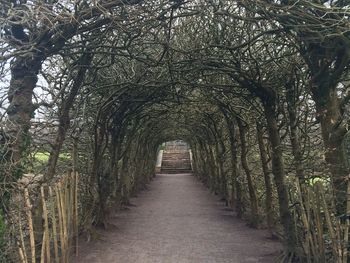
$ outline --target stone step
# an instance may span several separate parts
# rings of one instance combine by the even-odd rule
[[[177,150],[173,151],[169,150],[167,150],[163,152],[162,161],[161,172],[164,173],[174,174],[177,173],[190,173],[192,172],[189,151]]]
[[[188,173],[192,173],[192,170],[190,169],[161,169],[161,173],[168,174],[175,174]]]

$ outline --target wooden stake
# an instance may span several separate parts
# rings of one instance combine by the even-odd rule
[[[66,175],[65,176],[65,180],[63,185],[64,195],[63,194],[64,200],[64,206],[66,217],[66,241],[67,255],[71,254],[70,253],[69,248],[70,250],[70,235],[72,231],[71,230],[71,202],[70,198],[71,186],[70,187],[71,179],[71,172],[70,172]]]
[[[325,254],[325,250],[323,232],[323,228],[321,212],[321,202],[319,197],[320,195],[320,183],[316,183],[315,188],[314,198],[316,206],[317,207],[314,207],[316,223],[317,230],[318,244],[318,252],[319,262],[324,262],[326,261]]]
[[[41,263],[45,263],[45,258],[46,244],[45,246],[46,242],[45,243],[46,239],[47,233],[45,230],[43,236],[42,241],[43,239],[43,241],[41,249],[41,256],[40,261]]]
[[[311,212],[311,205],[312,199],[311,201],[311,196],[309,188],[306,188],[306,193],[305,210],[307,218],[307,224],[309,225],[310,235],[309,233],[310,248],[313,256],[317,255],[316,247],[315,244],[313,236],[314,236],[313,234],[314,230],[313,232],[310,227],[311,217],[312,219]]]
[[[18,245],[19,252],[19,256],[22,263],[27,263],[27,262],[25,258],[23,250],[20,244],[18,242],[17,246]]]
[[[63,239],[64,245],[63,247],[65,251],[64,253],[64,257],[62,257],[63,262],[67,262],[67,247],[68,249],[67,242],[67,218],[65,198],[66,196],[65,186],[65,182],[64,181],[63,186],[59,181],[59,188],[61,189],[59,197],[60,197],[61,209],[62,219],[63,235]]]
[[[343,258],[342,263],[347,263],[348,261],[348,254],[349,236],[349,230],[350,222],[349,218],[350,214],[350,176],[348,177],[347,186],[347,194],[346,213],[346,219],[344,227],[344,231],[343,250]]]
[[[329,210],[330,209],[327,203],[323,187],[320,184],[320,194],[323,205],[324,215],[325,213],[325,219],[328,231],[328,233],[332,242],[332,246],[333,254],[334,258],[339,258],[339,252],[338,239],[334,231],[334,225],[332,222],[331,214]],[[338,259],[337,262],[339,262]]]
[[[310,248],[311,238],[311,233],[308,220],[307,221],[307,216],[305,211],[305,207],[303,199],[302,191],[301,190],[301,186],[299,178],[296,178],[296,188],[300,204],[301,221],[302,221],[304,227],[305,235],[304,250],[307,258],[307,262],[310,263],[311,261],[311,252]]]
[[[43,243],[42,246],[46,245],[46,258],[47,262],[45,263],[49,263],[51,262],[50,247],[50,240],[48,220],[48,214],[47,207],[45,199],[45,195],[44,188],[45,187],[41,186],[41,198],[43,210],[44,224],[44,233],[46,233],[46,235],[44,235],[45,239],[43,239]]]
[[[27,263],[28,261],[26,250],[25,246],[23,233],[21,219],[21,212],[18,217],[19,232],[20,236],[20,240],[21,244],[20,242],[21,251],[23,255],[23,261]]]
[[[55,187],[56,196],[56,200],[58,209],[58,213],[59,221],[58,219],[59,225],[60,238],[61,254],[62,262],[64,262],[65,258],[65,251],[66,253],[65,247],[65,243],[63,229],[64,229],[62,216],[63,218],[62,211],[60,193],[60,181]]]
[[[35,242],[33,226],[32,218],[31,205],[29,197],[29,193],[27,188],[25,188],[24,191],[25,203],[29,229],[30,241],[31,251],[32,259],[32,263],[36,263],[36,259]]]
[[[334,257],[335,258],[337,263],[341,263],[342,261],[342,249],[340,241],[341,239],[341,223],[339,218],[335,218],[334,220],[333,218],[335,233],[334,248],[335,246],[336,250]],[[334,192],[331,199],[331,209],[334,211],[336,211],[335,199]]]
[[[78,256],[78,243],[79,227],[79,223],[78,206],[78,193],[79,175],[77,171],[75,174],[75,186],[74,201],[75,217],[74,221],[75,229],[76,252],[76,256]]]
[[[57,238],[57,231],[56,216],[55,207],[56,205],[54,201],[52,208],[51,215],[53,233],[54,251],[55,259],[56,263],[59,263],[58,243]],[[54,200],[53,192],[51,187],[49,187],[49,191],[50,199],[53,200]],[[56,197],[57,199],[57,196]]]

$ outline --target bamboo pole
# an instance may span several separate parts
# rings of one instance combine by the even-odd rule
[[[28,258],[27,256],[26,249],[24,241],[24,237],[22,228],[21,217],[21,213],[19,212],[20,213],[18,217],[19,232],[20,236],[20,245],[23,255],[23,262],[28,262]]]
[[[69,255],[70,242],[71,224],[70,225],[71,221],[70,200],[70,184],[71,172],[67,172],[69,173],[64,176],[63,189],[64,208],[66,217],[66,225],[65,223],[66,231],[66,245],[67,253],[65,254]]]
[[[334,223],[335,227],[335,238],[334,245],[336,248],[336,253],[334,256],[336,260],[337,263],[341,263],[342,261],[342,247],[340,242],[341,238],[341,223],[339,218],[336,218],[332,221],[336,222]],[[331,206],[333,211],[336,211],[336,207],[335,202],[334,193],[333,193],[331,201]]]
[[[42,246],[41,248],[41,252],[40,263],[45,263],[45,258],[46,244],[45,246],[46,242],[45,242],[47,238],[46,235],[47,237],[47,233],[48,232],[44,231],[42,240],[43,240]]]
[[[69,180],[67,185],[68,189],[67,188],[68,194],[68,201],[67,205],[69,212],[69,224],[68,222],[69,227],[68,231],[69,235],[69,248],[73,247],[74,245],[74,235],[75,231],[74,226],[74,217],[75,219],[74,211],[75,213],[74,206],[74,188],[75,190],[74,181],[74,172],[71,172],[69,175]]]
[[[65,202],[67,217],[66,221],[67,233],[67,246],[68,256],[70,253],[71,244],[72,238],[71,239],[72,230],[72,213],[71,194],[71,177],[72,173],[70,171],[67,176],[65,188],[65,195],[66,197]]]
[[[19,252],[18,250],[19,254],[19,256],[22,263],[27,263],[26,258],[25,258],[23,250],[20,243],[19,242],[17,243],[18,247]]]
[[[315,200],[316,207],[315,208],[314,206],[317,231],[318,243],[318,257],[319,257],[318,261],[322,263],[326,261],[325,254],[325,249],[323,233],[323,228],[321,212],[321,201],[319,197],[320,195],[320,183],[316,183],[315,188],[314,200]]]
[[[78,178],[77,168],[78,164],[78,143],[79,141],[77,137],[73,138],[72,160],[73,164],[72,183],[72,195],[73,201],[72,206],[72,210],[73,238],[73,243],[75,240],[75,255],[78,256],[78,217],[77,202]]]
[[[75,213],[74,205],[75,199],[74,201],[75,195],[74,196],[75,186],[75,174],[73,171],[70,175],[69,190],[69,198],[70,220],[70,240],[71,246],[69,247],[73,247],[75,246],[74,242],[75,224],[74,225]]]
[[[74,222],[75,228],[75,234],[76,256],[78,256],[78,241],[79,227],[79,223],[78,206],[78,193],[79,175],[77,171],[75,174],[75,183],[74,196],[74,200],[75,218]]]
[[[310,263],[311,261],[311,252],[310,248],[311,238],[311,233],[308,220],[307,217],[305,206],[303,199],[302,191],[301,190],[301,186],[299,178],[296,178],[296,188],[300,204],[300,208],[301,218],[304,228],[305,233],[306,232],[305,236],[306,234],[304,245],[304,249],[307,259],[307,263]]]
[[[307,218],[307,223],[309,226],[310,233],[309,235],[310,247],[310,251],[312,251],[312,257],[313,257],[318,254],[317,253],[316,247],[314,239],[314,231],[311,230],[310,226],[310,222],[312,222],[311,203],[312,202],[311,195],[309,188],[306,188],[306,196],[307,200],[305,203],[305,210]]]
[[[347,263],[348,261],[348,254],[349,236],[349,230],[350,222],[349,218],[350,214],[350,177],[348,177],[347,184],[347,194],[346,213],[346,218],[344,226],[344,233],[343,248],[342,263]]]
[[[25,202],[27,218],[28,220],[29,233],[30,237],[30,242],[32,259],[32,263],[36,263],[36,258],[35,243],[34,232],[32,219],[31,204],[30,202],[28,188],[25,188],[24,191]]]
[[[64,228],[63,225],[61,201],[60,194],[60,183],[58,183],[55,187],[56,196],[56,200],[58,209],[58,215],[59,221],[58,219],[59,224],[60,242],[61,252],[61,256],[62,262],[64,262],[65,256],[65,251],[66,253],[65,247],[65,243],[63,229]]]
[[[59,184],[59,188],[61,189],[60,198],[61,207],[62,219],[63,235],[63,239],[64,245],[63,247],[65,251],[64,253],[64,257],[62,257],[63,262],[67,262],[67,247],[68,249],[67,242],[67,215],[65,199],[66,195],[65,186],[65,181],[64,179],[63,185],[63,187],[60,181]]]
[[[320,194],[323,205],[325,215],[325,219],[328,231],[328,233],[332,242],[332,246],[333,254],[334,258],[338,261],[335,262],[339,262],[339,247],[338,242],[339,240],[334,230],[334,225],[332,222],[331,214],[329,210],[329,207],[326,200],[324,189],[322,185],[320,185]]]
[[[341,263],[342,261],[342,248],[341,239],[342,225],[340,219],[336,219],[336,235],[335,246],[337,247],[337,251],[338,251],[336,255],[337,263]]]
[[[51,212],[52,228],[53,236],[54,250],[54,254],[56,263],[59,263],[58,243],[57,238],[57,225],[56,221],[55,202],[53,202],[52,210]],[[49,195],[51,200],[54,200],[53,192],[51,186],[49,186]]]
[[[46,249],[46,263],[50,263],[51,262],[50,247],[50,236],[48,218],[48,212],[45,197],[44,187],[42,185],[41,188],[41,198],[43,210],[44,226],[44,230],[46,233],[46,235],[44,235],[45,239],[43,239],[43,247],[45,243]]]

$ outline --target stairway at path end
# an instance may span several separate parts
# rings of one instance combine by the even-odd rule
[[[163,153],[161,169],[161,173],[166,174],[173,174],[188,173],[192,173],[191,163],[189,150],[165,150]]]

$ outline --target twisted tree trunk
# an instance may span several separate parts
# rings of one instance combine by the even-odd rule
[[[11,161],[15,166],[16,168],[21,169],[20,162],[21,158],[25,155],[25,151],[30,143],[29,131],[31,124],[30,120],[33,116],[35,108],[32,101],[33,91],[36,85],[38,79],[37,75],[41,67],[41,57],[39,56],[32,59],[19,58],[15,60],[11,66],[11,79],[8,94],[9,106],[7,110],[8,120],[6,127],[6,131],[9,138],[9,149],[11,153]],[[20,177],[20,174],[16,175]]]
[[[265,191],[266,196],[265,197],[265,211],[267,220],[267,224],[270,234],[272,231],[274,222],[273,217],[273,211],[272,207],[273,203],[272,188],[271,182],[270,173],[268,165],[269,162],[265,144],[263,136],[263,130],[260,124],[258,122],[257,125],[257,137],[259,148],[262,167],[263,175],[264,175]]]
[[[295,229],[295,224],[293,220],[292,215],[289,209],[289,201],[288,188],[285,181],[285,173],[283,156],[282,145],[277,123],[275,105],[275,101],[271,97],[268,101],[263,101],[264,112],[267,123],[267,127],[269,135],[270,142],[272,147],[272,173],[273,173],[278,195],[280,219],[286,236],[286,249],[292,253],[296,252],[297,244],[297,239]]]
[[[245,172],[247,179],[249,195],[250,199],[251,213],[251,224],[253,227],[257,227],[259,223],[258,202],[256,194],[256,192],[248,162],[247,157],[248,149],[246,140],[247,128],[239,117],[237,117],[236,120],[238,125],[240,137],[241,147],[241,161],[243,169]]]
[[[231,181],[231,199],[232,197],[231,204],[233,208],[234,206],[237,214],[237,217],[240,218],[243,216],[244,209],[243,208],[243,201],[241,187],[240,183],[238,179],[239,174],[238,167],[238,156],[237,158],[238,152],[238,148],[234,122],[233,121],[230,117],[227,112],[223,110],[223,114],[225,118],[229,134],[230,141],[231,163],[232,168]]]

